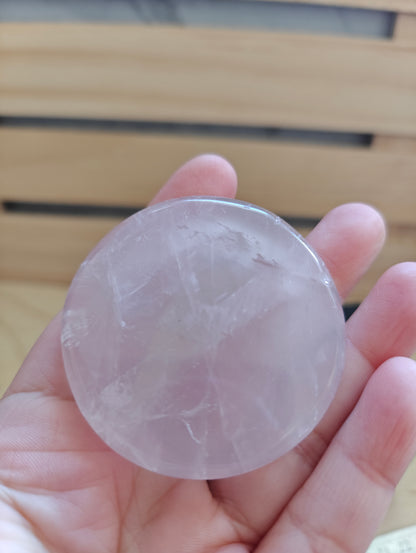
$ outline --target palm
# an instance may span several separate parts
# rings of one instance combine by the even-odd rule
[[[218,509],[206,482],[176,480],[155,475],[132,465],[107,448],[94,434],[85,423],[73,400],[64,398],[39,396],[38,391],[10,396],[3,404],[5,411],[19,414],[14,424],[19,426],[22,437],[42,436],[41,446],[34,451],[25,444],[11,452],[3,449],[2,477],[5,484],[1,539],[7,536],[21,545],[23,551],[31,551],[36,540],[43,544],[39,551],[72,551],[93,553],[135,551],[163,551],[162,540],[166,540],[179,551],[191,550],[188,545],[198,540],[202,529],[212,527],[211,538],[200,547],[238,538],[237,534]],[[14,478],[12,474],[17,466],[24,467]],[[32,421],[24,426],[23,433],[19,421]],[[41,419],[48,421],[42,428],[38,426]]]
[[[86,424],[75,404],[65,378],[59,346],[60,318],[54,320],[29,356],[0,406],[0,545],[7,551],[31,553],[55,552],[104,553],[173,552],[212,553],[338,551],[364,551],[386,509],[394,486],[416,448],[416,409],[412,398],[416,391],[415,371],[409,359],[388,359],[398,355],[408,355],[416,345],[415,265],[407,264],[392,270],[382,279],[348,326],[347,364],[337,397],[315,432],[294,450],[270,465],[246,475],[212,482],[178,480],[154,474],[134,466],[107,448]],[[381,245],[383,231],[379,217],[367,207],[347,206],[328,216],[311,234],[310,240],[326,261],[341,292],[344,296],[368,265]],[[175,175],[160,194],[159,199],[192,193],[233,195],[234,175],[220,159],[200,158],[191,162]]]
[[[105,446],[88,427],[72,399],[40,395],[37,391],[9,396],[3,403],[5,413],[13,413],[14,423],[13,435],[18,425],[23,441],[22,446],[9,451],[4,447],[2,453],[2,476],[5,484],[1,539],[7,537],[25,547],[24,551],[31,551],[37,535],[42,546],[38,551],[112,552],[145,551],[149,553],[163,551],[166,544],[176,551],[194,551],[193,547],[197,544],[201,551],[211,550],[216,546],[251,539],[249,531],[227,514],[213,497],[206,482],[181,480],[160,476],[141,469],[124,460]],[[29,448],[26,439],[42,436],[40,448]],[[12,477],[17,465],[25,470]],[[30,421],[22,428],[19,421]],[[38,425],[40,420],[46,421],[43,427]]]

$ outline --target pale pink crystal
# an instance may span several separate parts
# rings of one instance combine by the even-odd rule
[[[185,478],[208,479],[233,476],[266,465],[292,448],[314,428],[331,402],[340,378],[344,356],[344,319],[340,301],[331,278],[322,261],[290,226],[274,215],[258,207],[226,199],[193,197],[165,202],[139,212],[114,229],[85,260],[74,278],[65,304],[62,343],[66,373],[79,408],[90,425],[111,448],[134,463],[163,474]]]

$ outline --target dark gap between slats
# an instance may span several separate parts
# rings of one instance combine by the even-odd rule
[[[5,212],[12,213],[20,213],[44,215],[78,216],[83,217],[106,217],[123,218],[128,217],[144,208],[144,206],[108,206],[96,205],[74,204],[67,204],[43,202],[32,202],[16,201],[6,200],[2,205]],[[319,218],[298,217],[279,215],[292,226],[300,228],[308,228],[314,226],[319,222]]]
[[[59,0],[0,0],[0,19],[4,21],[77,22],[95,22],[154,24],[165,24],[190,27],[194,26],[266,30],[270,31],[386,39],[391,38],[395,15],[392,11],[325,5],[316,5],[286,2],[272,2],[247,0],[163,0],[73,0],[66,2]]]
[[[267,127],[173,122],[105,120],[70,118],[12,117],[0,117],[0,126],[4,128],[26,128],[43,130],[48,129],[63,130],[98,131],[104,132],[135,133],[154,135],[162,134],[176,136],[190,136],[263,140],[282,142],[329,145],[349,147],[370,147],[374,135],[366,133],[356,133],[336,131]]]
[[[90,217],[106,217],[123,218],[128,217],[144,207],[116,206],[86,205],[82,204],[67,204],[43,202],[9,201],[3,201],[3,207],[4,211],[9,213],[42,215],[45,216],[52,215]]]

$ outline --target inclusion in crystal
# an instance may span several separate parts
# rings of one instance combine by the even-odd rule
[[[227,477],[257,469],[283,455],[309,434],[323,416],[335,394],[344,362],[344,318],[338,294],[324,263],[296,231],[274,214],[247,203],[212,197],[193,197],[167,201],[138,212],[108,234],[84,261],[72,282],[64,308],[62,347],[66,373],[77,404],[88,423],[110,448],[134,463],[152,471],[180,478],[207,479]]]

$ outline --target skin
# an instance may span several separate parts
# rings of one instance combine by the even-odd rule
[[[347,361],[342,381],[332,405],[314,432],[293,450],[265,468],[237,477],[210,482],[180,480],[158,475],[132,465],[107,448],[85,423],[75,403],[65,377],[60,348],[60,314],[52,321],[33,348],[0,404],[0,550],[10,553],[281,553],[364,553],[387,509],[395,487],[416,451],[416,366],[409,357],[416,348],[416,263],[404,263],[388,269],[347,324]],[[309,235],[308,240],[325,261],[342,297],[346,296],[377,255],[383,245],[385,230],[382,218],[373,208],[360,204],[346,204],[331,211]],[[224,159],[207,154],[190,161],[174,174],[153,201],[188,195],[211,195],[234,196],[237,183],[235,172]]]

